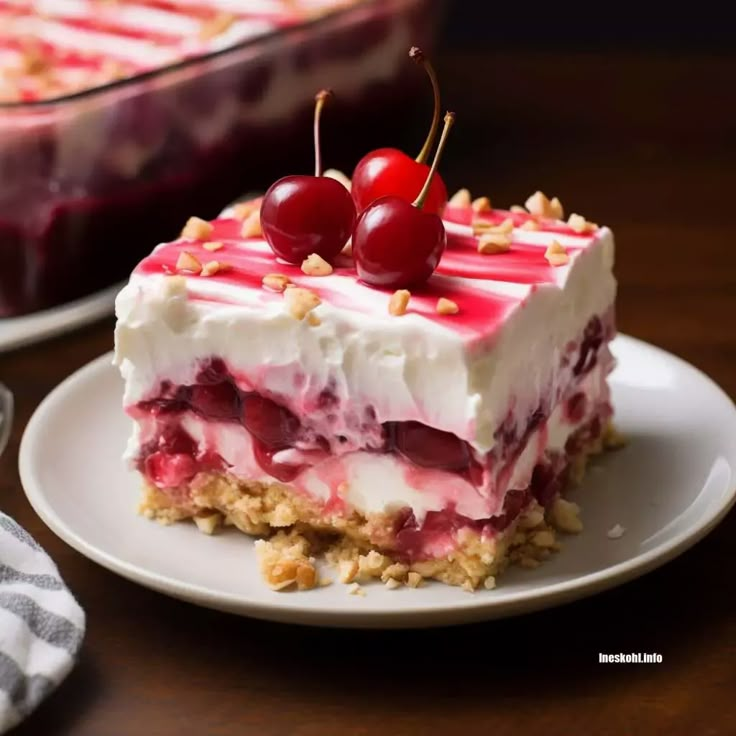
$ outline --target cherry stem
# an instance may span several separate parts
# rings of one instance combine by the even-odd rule
[[[415,160],[418,163],[425,163],[428,157],[435,140],[439,128],[440,118],[440,94],[439,85],[434,68],[425,56],[422,50],[416,46],[411,48],[409,54],[410,58],[423,66],[432,84],[434,100],[434,109],[432,123],[429,132],[422,148]]]
[[[444,117],[444,126],[433,162],[423,187],[413,204],[413,205],[421,210],[427,197],[448,137],[449,132],[455,120],[455,114],[452,112],[447,112]]]
[[[331,90],[324,89],[320,91],[315,97],[314,128],[315,167],[315,177],[321,177],[323,172],[322,167],[322,163],[320,139],[320,122],[322,110],[326,102],[332,95]]]

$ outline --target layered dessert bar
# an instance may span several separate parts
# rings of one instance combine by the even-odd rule
[[[582,526],[577,507],[562,496],[568,480],[581,478],[586,459],[605,445],[612,412],[607,377],[614,363],[608,346],[614,334],[614,243],[611,231],[574,214],[564,221],[561,203],[536,192],[524,206],[502,211],[462,190],[448,202],[441,217],[448,241],[435,272],[414,289],[376,288],[360,279],[348,248],[330,263],[315,255],[294,266],[278,259],[260,231],[257,200],[240,204],[212,222],[191,219],[178,240],[160,246],[139,264],[117,301],[116,361],[125,380],[124,406],[135,425],[126,455],[143,476],[143,513],[165,522],[192,519],[207,532],[224,523],[266,540],[258,543],[264,575],[273,588],[316,585],[313,552],[322,544],[345,582],[373,576],[392,586],[432,578],[468,588],[490,587],[510,560],[532,568],[558,548],[557,532],[579,532]]]
[[[167,66],[181,60],[206,54],[316,18],[323,14],[354,4],[356,0],[258,0],[241,3],[224,0],[56,0],[12,0],[0,4],[0,102],[29,102],[63,96]]]

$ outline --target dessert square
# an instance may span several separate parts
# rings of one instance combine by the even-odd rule
[[[583,529],[577,507],[562,496],[567,483],[581,479],[587,458],[617,440],[609,428],[612,412],[607,377],[614,364],[608,345],[615,332],[614,240],[611,231],[574,214],[564,221],[561,203],[538,192],[522,207],[500,210],[462,190],[450,200],[441,215],[448,242],[433,276],[417,289],[380,289],[361,282],[348,247],[330,263],[316,255],[295,266],[278,259],[261,233],[260,199],[238,204],[210,223],[192,217],[177,240],[159,246],[136,269],[117,299],[116,360],[125,381],[124,406],[134,425],[126,456],[143,478],[142,513],[167,523],[192,518],[205,533],[227,524],[259,538],[259,554],[265,579],[274,589],[307,588],[320,584],[313,557],[323,550],[346,583],[377,577],[392,587],[431,578],[470,589],[492,587],[510,560],[533,568],[560,548],[557,532],[575,533]]]

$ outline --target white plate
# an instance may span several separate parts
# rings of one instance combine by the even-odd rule
[[[730,399],[707,377],[675,356],[623,335],[615,340],[614,351],[621,362],[611,378],[619,428],[631,439],[627,449],[603,457],[574,496],[582,504],[585,532],[567,540],[561,553],[534,571],[512,569],[501,578],[498,589],[473,594],[438,584],[390,591],[379,584],[365,586],[366,597],[351,596],[341,584],[301,593],[274,593],[261,582],[251,539],[233,530],[209,538],[189,523],[164,527],[135,515],[139,481],[119,460],[131,428],[121,409],[121,381],[106,354],[61,383],[41,404],[26,429],[20,452],[20,475],[31,505],[54,532],[84,555],[127,578],[164,593],[197,604],[249,616],[302,624],[380,627],[441,625],[495,618],[540,609],[589,595],[636,577],[668,561],[698,541],[720,521],[734,502],[736,479],[736,409]],[[622,538],[612,541],[605,533],[617,523],[627,528]]]
[[[18,317],[0,318],[0,353],[38,342],[84,326],[113,313],[115,297],[126,282],[122,282],[72,302],[42,311]]]

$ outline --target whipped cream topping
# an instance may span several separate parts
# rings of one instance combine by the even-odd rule
[[[496,255],[480,255],[470,226],[447,218],[448,246],[437,271],[423,288],[414,291],[406,316],[394,317],[387,312],[391,294],[359,283],[350,259],[341,258],[331,276],[307,277],[298,268],[278,262],[262,238],[239,238],[240,222],[229,217],[216,220],[210,238],[225,245],[215,253],[206,252],[199,243],[183,240],[161,246],[140,264],[117,299],[116,360],[126,381],[125,402],[127,407],[156,394],[162,379],[183,385],[193,383],[202,362],[214,356],[223,359],[243,390],[254,390],[277,399],[325,436],[345,435],[348,449],[365,446],[360,418],[371,412],[377,422],[414,420],[458,435],[483,455],[496,445],[495,433],[502,424],[522,432],[533,412],[543,405],[549,411],[572,381],[571,345],[575,345],[592,316],[610,313],[617,288],[612,274],[614,239],[607,227],[580,235],[560,222],[541,220],[538,232],[521,229],[528,215],[495,210],[483,216],[491,223],[512,218],[515,224],[510,252]],[[323,302],[314,310],[319,326],[290,316],[282,296],[261,287],[262,276],[276,271],[287,275],[294,284],[315,291]],[[177,258],[184,249],[203,261],[216,259],[229,267],[210,277],[187,275],[175,278]],[[543,255],[554,239],[568,247],[569,264],[552,268]],[[461,310],[455,315],[439,315],[434,308],[440,295],[454,300]],[[320,410],[320,397],[327,391],[338,407]]]

